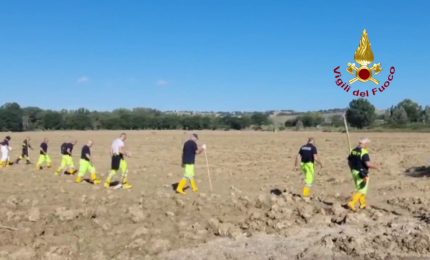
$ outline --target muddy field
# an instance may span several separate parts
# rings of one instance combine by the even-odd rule
[[[214,190],[210,192],[204,156],[199,156],[197,162],[197,177],[200,193],[194,193],[188,188],[186,196],[176,194],[172,187],[182,176],[180,161],[182,145],[188,135],[182,131],[149,131],[129,132],[127,144],[133,155],[129,160],[129,180],[134,186],[132,190],[106,189],[101,185],[94,186],[88,183],[74,184],[74,176],[55,176],[54,172],[59,163],[59,146],[63,140],[75,138],[79,141],[73,155],[77,165],[81,146],[89,139],[95,140],[93,154],[98,173],[105,177],[109,169],[109,149],[111,142],[120,132],[49,132],[12,134],[12,160],[18,156],[20,143],[27,134],[31,137],[33,146],[37,147],[44,136],[50,139],[50,152],[54,163],[53,168],[37,171],[34,165],[21,164],[0,170],[0,259],[209,259],[377,259],[430,258],[430,171],[427,167],[430,160],[430,134],[368,133],[371,139],[370,154],[372,159],[382,164],[382,170],[372,172],[368,199],[370,208],[354,214],[343,207],[354,189],[346,163],[348,149],[345,135],[340,133],[302,132],[267,133],[263,132],[200,132],[200,140],[208,146],[208,155]],[[306,203],[301,196],[303,181],[300,173],[293,171],[293,162],[298,149],[309,136],[315,137],[324,168],[318,169],[313,199]],[[34,164],[38,156],[36,150],[31,155]],[[352,134],[353,143],[362,135]]]

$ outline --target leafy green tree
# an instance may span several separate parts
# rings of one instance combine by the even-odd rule
[[[100,125],[102,129],[115,130],[119,130],[121,129],[121,125],[122,123],[120,118],[110,115],[101,119],[100,124]]]
[[[293,127],[295,126],[297,122],[297,118],[293,118],[295,119],[289,119],[285,121],[284,126],[287,127]]]
[[[295,128],[297,131],[303,130],[304,129],[304,125],[303,121],[299,119],[299,120],[296,121]]]
[[[426,106],[423,112],[424,114],[424,122],[428,124],[430,123],[430,106]]]
[[[366,99],[354,99],[356,100],[353,100],[349,103],[349,107],[346,113],[346,116],[347,120],[353,127],[362,128],[370,126],[374,121],[376,117],[375,111],[375,107]]]
[[[26,107],[22,109],[24,119],[22,120],[26,122],[26,124],[23,130],[32,130],[39,129],[43,128],[42,121],[44,115],[44,111],[41,109],[37,107]]]
[[[133,121],[132,111],[131,111],[127,109],[117,109],[112,112],[112,116],[119,119],[119,128],[122,129],[133,129],[133,124],[132,119]]]
[[[61,113],[59,112],[48,110],[46,110],[42,118],[42,125],[44,129],[51,130],[58,130],[63,128],[63,117]]]
[[[409,120],[409,122],[420,122],[421,116],[421,106],[415,102],[409,99],[406,99],[402,101],[394,108],[396,108],[400,109],[402,107],[405,111]]]
[[[319,125],[324,122],[324,118],[321,113],[315,112],[308,112],[298,117],[298,120],[302,121],[304,127],[314,127]]]
[[[224,127],[225,129],[229,129],[240,130],[245,128],[249,126],[251,122],[249,117],[237,117],[229,115],[228,115],[221,118],[221,123]]]
[[[68,112],[65,117],[65,121],[66,127],[69,129],[84,130],[92,129],[92,123],[90,115],[90,111],[84,108],[80,108],[79,110],[73,111]]]
[[[334,127],[342,127],[344,125],[343,116],[341,115],[332,115],[330,118],[331,125]]]
[[[0,107],[0,130],[17,131],[22,131],[23,129],[23,112],[19,104],[15,103],[7,103]]]
[[[395,125],[406,125],[409,121],[408,115],[404,107],[402,106],[400,106],[393,109],[391,115],[391,123]]]
[[[256,112],[252,114],[250,120],[252,125],[260,126],[268,124],[270,120],[269,119],[268,115],[264,113],[258,112]]]

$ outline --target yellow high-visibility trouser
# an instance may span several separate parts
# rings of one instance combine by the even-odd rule
[[[122,176],[124,180],[127,180],[128,170],[128,164],[126,160],[122,159],[121,158],[120,164],[120,168]],[[111,170],[110,175],[109,173],[108,180],[110,181],[117,173],[117,171],[115,170]]]
[[[57,172],[61,172],[63,170],[67,170],[69,168],[75,169],[73,159],[70,155],[62,155],[62,158],[60,166],[57,171]]]
[[[366,195],[367,195],[369,182],[365,183],[364,178],[363,179],[360,175],[360,171],[353,169],[351,171],[355,187],[356,192]]]
[[[80,161],[80,165],[79,172],[78,176],[83,177],[88,172],[90,172],[90,174],[94,174],[96,173],[96,169],[95,168],[90,161],[89,161],[82,159]]]
[[[305,176],[305,180],[306,186],[311,187],[312,187],[315,177],[315,172],[314,163],[310,162],[306,163],[301,163],[301,169],[303,173]]]
[[[194,164],[185,164],[184,167],[184,178],[190,179],[194,178],[195,174],[195,168]]]
[[[45,162],[47,166],[51,166],[51,159],[49,155],[47,154],[40,154],[37,164],[38,166],[42,166]]]

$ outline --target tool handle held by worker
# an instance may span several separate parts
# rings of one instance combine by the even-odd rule
[[[350,153],[352,149],[351,144],[349,131],[347,122],[346,113],[343,114],[343,115],[345,130],[347,135],[348,147],[348,154]]]
[[[210,189],[211,193],[213,190],[213,188],[212,183],[210,170],[209,165],[207,154],[205,149],[203,150],[204,152],[205,157],[206,161],[206,164],[208,177]]]

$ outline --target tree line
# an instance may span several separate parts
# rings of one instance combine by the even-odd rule
[[[375,108],[367,99],[357,99],[350,102],[349,107],[346,112],[347,119],[351,126],[359,128],[367,128],[375,126],[379,126],[389,128],[400,128],[411,127],[413,128],[426,127],[430,126],[430,107],[428,106],[422,107],[417,103],[410,99],[405,99],[398,103],[398,104],[387,109],[384,114],[376,115]]]
[[[7,103],[0,107],[0,131],[62,130],[116,130],[125,129],[129,130],[152,129],[159,130],[164,129],[203,130],[201,129],[224,130],[261,129],[268,126],[274,126],[269,113],[265,112],[192,114],[169,113],[147,108],[119,109],[108,112],[93,111],[83,108],[75,110],[46,110],[36,107],[22,107],[16,103]],[[352,127],[361,128],[383,127],[388,128],[402,128],[407,127],[418,128],[424,126],[430,127],[430,106],[423,107],[410,99],[406,99],[391,107],[378,115],[374,106],[366,99],[355,99],[350,102],[348,107],[345,111],[347,121]],[[302,113],[286,121],[283,128],[291,128],[300,129],[308,127],[343,127],[344,124],[342,110],[331,110],[327,112],[322,111]]]
[[[97,130],[101,129],[114,130],[125,129],[129,130],[152,129],[182,129],[186,130],[217,129],[222,129],[226,130],[230,129],[239,130],[246,128],[259,128],[270,123],[268,114],[259,112],[247,113],[238,116],[225,113],[220,115],[216,114],[200,115],[202,114],[193,115],[162,112],[154,109],[143,108],[127,109],[118,109],[108,112],[91,111],[87,109],[82,108],[75,110],[64,110],[58,111],[50,110],[46,110],[36,107],[22,107],[16,103],[7,103],[0,107],[0,131],[21,131],[44,130]]]
[[[401,128],[410,127],[414,128],[425,127],[430,127],[430,106],[422,107],[417,103],[409,99],[405,99],[388,109],[386,109],[384,114],[377,114],[375,108],[368,99],[355,99],[350,102],[348,107],[345,112],[347,122],[352,126],[360,129],[365,128],[379,127],[388,128]],[[295,127],[298,129],[306,127],[328,126],[331,127],[342,127],[344,124],[343,116],[341,111],[336,111],[333,115],[327,117],[327,113],[317,112],[307,112],[300,115],[285,122],[285,127]]]

